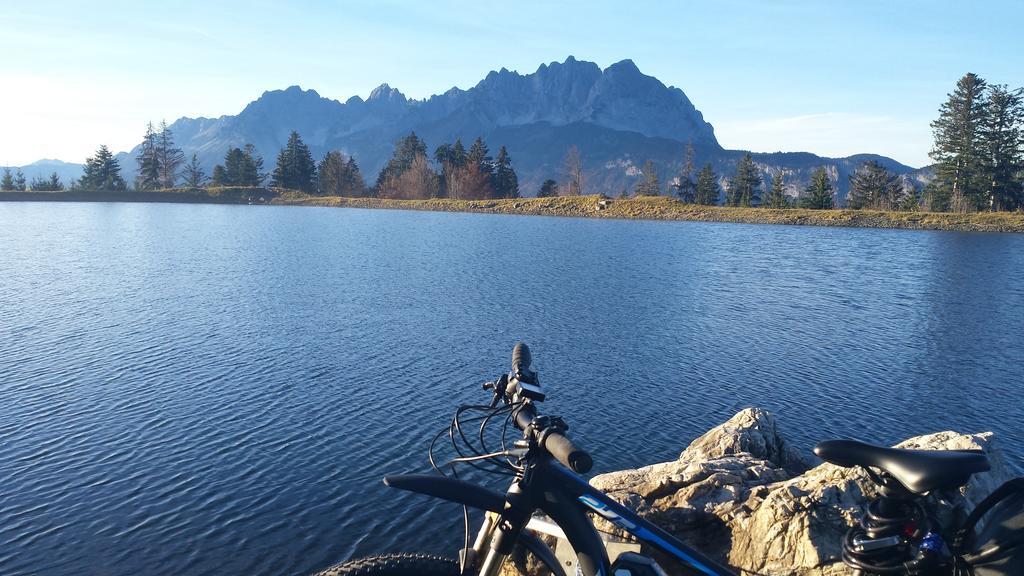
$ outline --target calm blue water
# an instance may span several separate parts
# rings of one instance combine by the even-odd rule
[[[507,369],[509,349],[518,338],[529,342],[550,398],[545,411],[564,414],[602,472],[672,458],[696,435],[750,404],[777,411],[785,432],[806,451],[819,439],[846,435],[884,443],[939,429],[995,430],[1015,464],[1024,456],[1021,393],[1024,325],[1024,236],[659,222],[641,222],[308,208],[180,205],[0,203],[0,574],[301,574],[357,553],[422,549],[451,553],[462,535],[459,508],[386,489],[378,480],[383,473],[426,470],[425,445],[459,402],[481,401],[480,382]]]

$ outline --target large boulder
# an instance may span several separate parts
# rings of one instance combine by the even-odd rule
[[[808,470],[809,461],[782,438],[774,417],[764,410],[749,407],[692,442],[677,460],[596,476],[590,483],[690,544],[745,573],[768,575],[830,575],[850,573],[839,560],[841,537],[863,512],[867,499],[875,493],[873,485],[862,471],[823,464]],[[992,471],[975,476],[967,486],[945,497],[943,503],[933,500],[944,518],[970,508],[1011,476],[991,433],[969,434],[942,432],[908,439],[897,446],[905,448],[942,450],[967,448],[985,450],[992,463]],[[598,528],[621,535],[612,525],[597,518]],[[677,566],[652,551],[669,573]]]

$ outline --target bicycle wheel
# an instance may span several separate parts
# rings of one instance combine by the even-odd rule
[[[316,576],[459,576],[459,564],[455,559],[423,554],[390,554],[353,560],[333,566],[317,574]]]

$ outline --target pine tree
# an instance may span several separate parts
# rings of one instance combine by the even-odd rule
[[[877,162],[872,160],[864,163],[849,177],[850,187],[847,197],[847,206],[852,209],[895,210],[903,193],[903,189],[899,176],[891,173]]]
[[[983,169],[987,188],[984,200],[985,207],[991,210],[1013,210],[1022,206],[1022,190],[1018,175],[1024,173],[1024,89],[1009,90],[1005,85],[989,85],[985,114],[980,129],[984,153]]]
[[[412,166],[414,160],[421,155],[425,157],[427,153],[425,142],[418,138],[415,132],[411,132],[408,136],[397,142],[392,157],[378,175],[375,188],[379,190],[390,178],[393,182]]]
[[[10,168],[4,168],[3,172],[3,176],[0,180],[0,190],[5,191],[14,191],[15,189],[13,175]]]
[[[14,187],[16,191],[27,191],[27,183],[26,178],[21,169],[17,169],[15,174],[14,181]]]
[[[247,143],[242,150],[239,167],[240,177],[239,185],[243,186],[254,187],[261,186],[267,177],[263,170],[263,158],[256,151],[254,145]]]
[[[139,153],[136,158],[137,166],[137,173],[134,187],[139,190],[148,190],[160,187],[161,168],[158,153],[158,137],[151,122],[147,124],[146,132]]]
[[[293,131],[290,136],[286,145],[279,153],[274,171],[273,170],[271,185],[275,187],[312,193],[316,190],[316,166],[309,149],[304,143],[298,133]]]
[[[642,175],[641,179],[637,184],[634,191],[634,196],[658,196],[661,188],[659,176],[652,160],[646,160],[642,168]]]
[[[332,151],[327,153],[319,165],[317,182],[320,195],[348,197],[359,197],[364,195],[365,184],[354,159],[350,157],[346,160],[343,154],[339,151]]]
[[[241,172],[244,153],[240,148],[230,147],[225,154],[224,163],[216,166],[213,171],[213,182],[214,186],[237,186],[241,185]]]
[[[783,172],[780,170],[773,175],[771,187],[764,201],[763,207],[777,209],[784,209],[790,207],[789,199],[786,193]]]
[[[920,199],[916,188],[912,185],[905,188],[896,208],[897,210],[909,212],[918,211],[920,207]]]
[[[812,174],[811,181],[804,194],[800,199],[800,207],[808,209],[832,209],[834,205],[833,190],[833,185],[826,170],[822,167],[815,170]]]
[[[950,210],[950,190],[935,178],[924,187],[921,196],[921,205],[924,211],[931,212],[944,212]]]
[[[545,179],[537,193],[536,197],[540,198],[549,197],[553,197],[558,195],[558,186],[556,181],[552,179]]]
[[[121,176],[119,163],[107,147],[104,145],[99,148],[94,156],[87,159],[83,171],[83,175],[79,181],[79,187],[85,190],[98,191],[121,191],[126,189],[126,184]]]
[[[349,189],[349,195],[356,197],[365,196],[367,187],[364,178],[354,158],[350,155],[346,163],[346,179]]]
[[[184,161],[184,155],[181,149],[175,147],[173,139],[173,133],[165,121],[161,121],[159,134],[156,141],[156,154],[159,161],[159,186],[165,188],[174,188],[177,182],[178,172]]]
[[[487,199],[495,197],[497,194],[494,188],[495,174],[495,166],[493,158],[489,155],[489,148],[479,136],[471,146],[467,154],[466,165],[466,180],[464,197],[471,199]]]
[[[693,203],[695,200],[695,192],[696,184],[693,178],[694,164],[694,149],[691,141],[687,146],[686,153],[681,171],[674,186],[677,190],[677,194],[680,200],[685,203]]]
[[[952,211],[965,212],[978,207],[986,190],[982,176],[983,148],[980,129],[986,115],[985,81],[973,73],[968,73],[958,81],[956,88],[940,108],[939,118],[932,123],[935,143],[930,155],[937,162],[937,178],[939,185],[948,190]]]
[[[727,191],[727,205],[748,207],[760,205],[760,192],[762,181],[757,167],[750,153],[746,153],[737,163],[735,176],[729,181],[729,187]]]
[[[718,177],[714,172],[711,163],[706,163],[698,175],[695,190],[695,203],[701,205],[717,205],[720,197],[720,190],[718,182]]]
[[[40,177],[33,178],[30,187],[32,191],[62,191],[64,186],[60,179],[59,175],[54,171],[48,178]]]
[[[516,198],[520,197],[519,190],[518,177],[511,164],[511,159],[505,147],[503,145],[499,150],[498,156],[494,164],[493,186],[495,194],[498,198]]]
[[[193,153],[191,160],[184,170],[184,178],[186,186],[194,189],[203,187],[206,181],[206,175],[198,160],[197,154]]]

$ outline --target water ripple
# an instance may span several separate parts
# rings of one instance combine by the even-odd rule
[[[936,429],[996,430],[1014,465],[1020,465],[1019,334],[1024,321],[1024,240],[1021,236],[651,222],[626,222],[369,211],[202,206],[0,204],[0,472],[0,574],[144,573],[159,574],[302,574],[352,555],[390,550],[454,552],[462,535],[458,507],[383,487],[380,475],[426,470],[425,445],[458,403],[481,400],[480,383],[507,369],[509,346],[519,338],[531,343],[550,397],[545,410],[567,416],[576,437],[595,454],[599,471],[672,458],[697,434],[747,405],[762,405],[778,412],[785,431],[804,451],[825,436],[855,436],[884,443]]]

